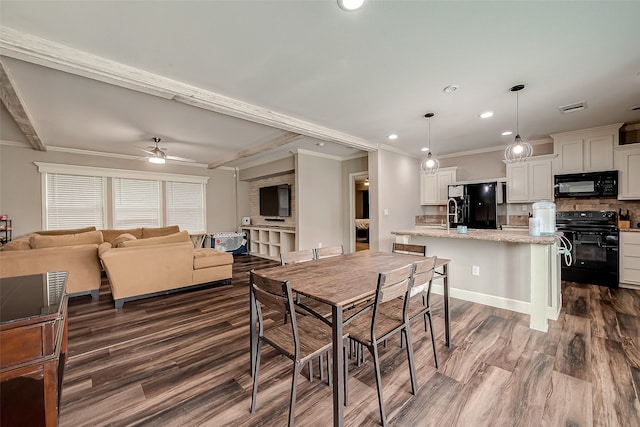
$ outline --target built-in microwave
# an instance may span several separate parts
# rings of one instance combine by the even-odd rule
[[[556,175],[554,178],[554,194],[555,198],[580,198],[617,197],[618,193],[618,171],[604,171],[602,172],[592,172],[572,174]]]

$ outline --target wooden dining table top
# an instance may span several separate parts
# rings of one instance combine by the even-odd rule
[[[344,306],[361,301],[375,294],[379,273],[396,269],[421,260],[423,256],[384,252],[371,252],[367,250],[300,263],[257,270],[258,273],[270,278],[289,282],[292,290],[298,293],[334,306]],[[436,268],[446,264],[450,261],[438,258]]]

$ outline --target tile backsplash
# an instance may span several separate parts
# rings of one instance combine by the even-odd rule
[[[584,199],[568,198],[566,199],[556,199],[556,211],[601,210],[609,210],[618,212],[620,208],[625,215],[627,210],[629,210],[631,226],[633,228],[637,228],[640,221],[640,201],[624,201],[610,198],[596,199]]]

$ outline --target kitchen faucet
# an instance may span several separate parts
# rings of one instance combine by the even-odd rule
[[[453,215],[453,222],[457,223],[458,221],[458,215],[457,217],[458,208],[457,201],[453,198],[449,198],[447,202],[447,232],[449,232],[450,228],[450,224],[449,217]],[[452,214],[449,210],[449,205],[453,200],[454,206],[454,210]]]

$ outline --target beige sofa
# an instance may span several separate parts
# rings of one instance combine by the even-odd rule
[[[101,268],[98,255],[98,246],[103,241],[101,232],[92,227],[87,229],[69,230],[60,230],[53,232],[42,232],[34,233],[8,243],[0,253],[0,277],[6,277],[35,274],[53,271],[67,271],[69,274],[67,282],[67,293],[72,296],[86,294],[91,294],[94,299],[98,298],[101,279]]]
[[[127,230],[97,230],[93,227],[71,230],[40,231],[15,240],[6,245],[0,252],[0,277],[6,277],[41,273],[49,271],[68,271],[67,292],[70,296],[89,294],[96,300],[99,296],[102,266],[100,260],[99,247],[103,252],[122,243],[123,248],[114,248],[112,253],[114,277],[117,283],[113,298],[120,300],[120,307],[126,298],[143,295],[143,291],[150,293],[183,287],[195,284],[225,280],[230,282],[233,259],[232,255],[209,249],[194,249],[187,233],[182,231],[173,243],[181,243],[183,247],[180,252],[190,251],[190,259],[189,280],[179,279],[172,283],[172,275],[186,274],[180,257],[165,257],[163,268],[170,272],[166,274],[162,284],[142,287],[133,282],[137,279],[136,269],[146,270],[146,266],[141,266],[139,262],[127,270],[132,280],[127,280],[121,275],[123,263],[116,254],[127,246],[131,247],[129,256],[134,260],[141,260],[154,251],[147,248],[135,248],[136,243],[126,243],[121,240],[139,240],[138,245],[167,244],[156,240],[160,237],[175,235],[180,229],[176,226],[158,228],[142,228]],[[132,236],[124,239],[120,237],[125,234]],[[223,256],[214,258],[218,253]],[[130,292],[126,287],[133,287]],[[183,244],[188,242],[189,248]]]
[[[213,249],[194,249],[187,231],[166,236],[143,239],[120,239],[115,248],[107,242],[100,245],[100,259],[109,279],[116,308],[121,308],[125,301],[167,293],[181,288],[214,282],[230,283],[232,276],[233,255]]]

